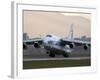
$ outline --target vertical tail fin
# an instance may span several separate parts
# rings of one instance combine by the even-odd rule
[[[71,24],[70,27],[70,31],[67,38],[71,40],[72,40],[74,35],[73,30],[73,24]]]

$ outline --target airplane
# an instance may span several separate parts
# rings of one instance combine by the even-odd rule
[[[73,24],[71,24],[70,29],[70,31],[68,37],[64,39],[65,38],[61,38],[56,36],[52,34],[46,35],[47,36],[42,39],[26,40],[23,41],[23,48],[26,49],[28,44],[34,45],[35,48],[41,48],[41,44],[45,50],[46,49],[47,52],[45,53],[49,54],[50,57],[55,57],[55,55],[63,55],[65,57],[69,57],[69,53],[71,53],[74,49],[75,46],[83,46],[84,50],[86,50],[90,47],[88,46],[91,46],[90,42],[78,40],[75,40],[73,37]]]
[[[29,47],[26,45],[34,45],[35,48],[39,48],[40,46],[38,45],[41,45],[43,40],[40,38],[35,38],[33,39],[23,40],[23,49],[27,49]]]

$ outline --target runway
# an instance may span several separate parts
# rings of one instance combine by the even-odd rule
[[[45,59],[43,58],[47,59],[51,59],[51,57],[49,57],[49,54],[47,54],[45,49],[41,48],[34,48],[34,46],[33,45],[29,45],[28,48],[29,49],[23,50],[23,57],[24,61],[26,59],[35,59],[33,60],[38,59]],[[69,58],[73,58],[78,57],[76,58],[82,57],[80,58],[85,57],[90,57],[91,56],[91,52],[90,47],[88,50],[84,50],[83,47],[83,46],[79,47],[76,47],[72,53],[69,53]],[[56,55],[55,58],[63,58],[64,60],[65,57],[61,55]]]
[[[22,61],[43,61],[46,60],[44,61],[53,60],[79,60],[90,59],[90,57],[71,57],[69,58],[40,58],[40,59],[28,58],[27,58]]]
[[[75,47],[75,49],[71,54],[70,52],[69,57],[65,57],[62,55],[57,55],[53,58],[49,57],[49,54],[47,54],[45,49],[41,48],[34,48],[34,47],[33,45],[29,45],[28,48],[29,49],[23,50],[23,69],[34,69],[45,68],[49,68],[64,67],[68,67],[83,66],[90,66],[91,64],[91,52],[90,47],[88,50],[84,50],[83,47],[84,46],[79,47]]]

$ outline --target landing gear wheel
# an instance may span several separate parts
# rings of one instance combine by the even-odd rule
[[[49,56],[51,57],[55,57],[55,54],[54,53],[50,53]]]
[[[47,51],[45,52],[48,54],[51,52]]]
[[[63,55],[64,57],[68,57],[70,56],[66,53],[64,53]]]

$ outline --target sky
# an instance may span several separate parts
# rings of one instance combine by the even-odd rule
[[[55,12],[51,12],[35,11],[23,11],[24,14],[23,19],[23,32],[28,34],[30,38],[41,37],[39,36],[44,37],[48,34],[53,34],[60,37],[67,37],[69,33],[71,23],[72,25],[73,23],[74,33],[74,37],[78,37],[85,36],[90,37],[91,35],[91,14],[81,13],[71,13]]]

